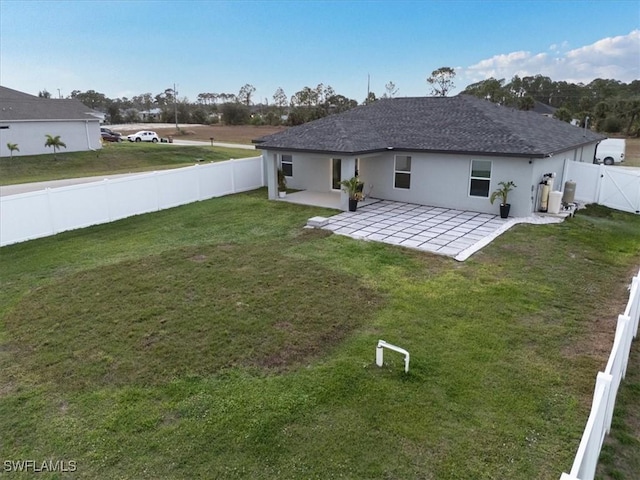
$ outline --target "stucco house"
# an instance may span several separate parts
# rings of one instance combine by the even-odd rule
[[[555,187],[562,186],[565,163],[571,161],[592,162],[597,144],[603,136],[530,111],[519,111],[467,95],[452,97],[432,97],[384,99],[255,140],[256,148],[262,149],[270,200],[277,198],[277,168],[282,168],[286,174],[288,187],[334,197],[336,207],[347,210],[347,195],[339,189],[340,180],[351,178],[356,172],[365,184],[365,194],[375,198],[456,209],[496,214],[499,206],[490,204],[489,197],[501,181],[514,181],[517,187],[509,196],[512,216],[529,216],[536,208],[538,185],[546,173],[556,173]]]
[[[46,135],[59,136],[68,148],[63,150],[68,152],[101,149],[100,121],[100,113],[89,109],[76,99],[52,99],[42,98],[5,87],[0,86],[0,156],[5,157],[11,155],[6,143],[18,144],[19,152],[14,152],[13,156],[53,153],[51,147],[45,147]]]

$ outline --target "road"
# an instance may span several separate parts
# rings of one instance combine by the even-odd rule
[[[209,141],[200,141],[188,140],[174,139],[172,145],[184,145],[182,146],[190,145],[207,146],[211,146],[211,145],[220,147],[229,148],[243,149],[256,150],[254,145],[227,143],[218,142],[214,141],[213,144]]]
[[[75,178],[29,183],[12,185],[0,186],[0,197],[25,193],[42,190],[49,188],[57,188],[67,186],[101,181],[108,178],[110,179],[130,176],[143,174],[148,172],[133,172],[131,173],[107,175],[89,177]]]

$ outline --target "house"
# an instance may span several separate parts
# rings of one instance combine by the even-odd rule
[[[549,117],[553,117],[557,108],[551,106],[543,103],[536,100],[532,109],[531,110],[536,113]]]
[[[6,143],[18,144],[19,151],[14,152],[13,156],[53,153],[51,147],[45,147],[46,135],[60,136],[61,141],[66,144],[66,152],[93,150],[101,148],[100,121],[100,113],[89,109],[76,99],[56,99],[42,98],[0,86],[0,156],[6,157],[11,155]]]
[[[565,161],[592,162],[597,144],[603,136],[533,112],[516,110],[467,95],[452,97],[430,97],[381,99],[371,104],[333,115],[254,140],[255,146],[263,151],[269,198],[277,199],[277,168],[282,168],[287,178],[287,187],[333,197],[340,208],[346,211],[348,200],[345,193],[340,191],[340,181],[351,177],[357,172],[364,183],[366,195],[381,199],[496,214],[499,206],[490,204],[489,197],[501,181],[514,181],[517,187],[509,196],[512,216],[529,216],[536,208],[538,185],[546,173],[556,173],[556,188],[562,186]]]
[[[158,108],[152,108],[154,109],[140,111],[138,114],[138,119],[144,122],[160,122],[162,114],[162,109]]]

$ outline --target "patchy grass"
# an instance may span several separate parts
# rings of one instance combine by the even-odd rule
[[[631,166],[640,167],[640,138],[626,138],[626,155],[625,162],[622,164],[626,166]]]
[[[262,190],[198,203],[0,249],[3,275],[0,287],[0,459],[75,459],[81,478],[505,478],[557,478],[571,466],[589,411],[596,372],[603,367],[612,343],[616,317],[626,301],[626,285],[640,262],[640,217],[595,207],[560,225],[519,225],[462,264],[447,258],[300,228],[307,218],[330,211],[266,201]],[[404,375],[402,357],[386,352],[384,369],[375,367],[375,344],[380,338],[407,348],[412,356],[410,373]]]
[[[244,158],[260,155],[260,151],[204,146],[180,146],[176,145],[121,142],[123,143],[106,143],[101,150],[82,152],[59,152],[55,161],[52,154],[15,157],[11,159],[7,157],[0,158],[0,185],[7,185],[32,182],[112,174],[167,169],[191,165],[195,163],[224,161],[233,158]]]
[[[637,478],[640,471],[640,414],[640,349],[637,338],[632,347],[627,373],[621,384],[616,401],[616,406],[612,423],[611,434],[605,440],[602,450],[596,475],[596,479],[607,480],[633,480]]]

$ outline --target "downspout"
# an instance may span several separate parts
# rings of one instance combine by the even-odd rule
[[[93,150],[93,147],[92,149],[91,144],[88,126],[88,120],[85,120],[85,128],[87,140],[87,146],[89,150]]]

